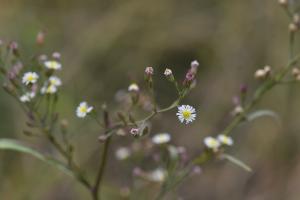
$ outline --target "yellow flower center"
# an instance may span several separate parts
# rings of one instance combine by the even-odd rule
[[[34,79],[35,78],[31,75],[28,76],[28,81],[33,81]]]
[[[80,112],[85,113],[87,112],[87,107],[86,106],[82,106],[81,108],[80,106]]]
[[[186,110],[187,111],[183,111],[182,113],[185,120],[186,119],[190,118],[191,114],[191,112]]]

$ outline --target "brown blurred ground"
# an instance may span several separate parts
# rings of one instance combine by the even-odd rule
[[[163,115],[160,120],[155,120],[153,132],[166,131],[172,133],[176,144],[186,146],[191,155],[195,155],[202,146],[202,140],[206,135],[215,134],[223,128],[230,119],[228,114],[232,106],[231,97],[237,93],[240,83],[250,84],[250,93],[259,84],[253,80],[253,74],[256,69],[267,64],[279,69],[287,62],[288,46],[287,18],[275,0],[271,1],[252,0],[248,1],[234,0],[219,1],[215,0],[190,1],[168,0],[160,1],[130,0],[94,1],[96,0],[76,1],[57,0],[53,1],[13,0],[0,0],[0,38],[7,40],[17,40],[28,57],[38,49],[33,48],[36,33],[40,30],[47,31],[46,48],[38,50],[47,52],[60,51],[63,56],[64,69],[61,74],[64,80],[64,93],[59,107],[67,118],[74,122],[74,135],[81,157],[86,157],[95,151],[97,143],[96,138],[98,134],[96,127],[86,128],[89,122],[78,122],[74,115],[74,109],[79,101],[87,99],[98,107],[104,102],[108,102],[110,108],[114,109],[115,102],[111,101],[117,90],[126,88],[133,81],[143,82],[143,69],[151,64],[159,74],[167,67],[171,67],[177,76],[183,75],[191,60],[198,59],[200,63],[199,81],[197,87],[185,101],[197,108],[199,117],[195,123],[187,127],[174,122],[176,118],[174,111]],[[280,86],[268,94],[257,107],[275,110],[282,118],[282,126],[268,118],[258,120],[237,129],[233,135],[237,143],[229,152],[240,158],[253,167],[255,173],[247,173],[233,165],[222,162],[212,163],[204,167],[202,175],[191,178],[179,188],[178,193],[183,199],[194,200],[200,199],[209,200],[298,200],[300,195],[299,186],[300,181],[299,132],[299,85],[291,86]],[[29,157],[10,152],[0,152],[0,199],[20,200],[57,199],[87,199],[88,195],[84,189],[72,180],[54,169]],[[24,116],[20,115],[21,109],[1,90],[0,95],[0,137],[25,138],[21,131],[24,126]],[[111,156],[109,163],[110,171],[106,177],[105,191],[108,195],[115,192],[117,186],[123,186],[129,183],[130,171]],[[173,99],[174,93],[171,86],[162,78],[157,80],[157,95],[160,103],[165,106]],[[41,144],[38,140],[32,139],[34,143]],[[91,162],[88,167],[92,168],[95,163]]]

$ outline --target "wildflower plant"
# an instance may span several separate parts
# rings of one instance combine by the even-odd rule
[[[51,155],[39,151],[20,141],[11,139],[0,139],[0,149],[9,149],[29,154],[55,167],[76,180],[90,192],[92,199],[97,200],[101,199],[100,190],[102,185],[104,173],[108,170],[106,166],[109,156],[113,155],[121,162],[130,161],[131,157],[140,157],[141,160],[145,159],[152,160],[155,166],[151,168],[141,165],[132,169],[132,175],[136,178],[146,181],[158,183],[161,189],[153,198],[162,199],[171,191],[185,180],[192,172],[202,172],[200,167],[209,161],[219,159],[229,161],[251,172],[251,168],[238,159],[226,153],[226,149],[236,144],[230,135],[237,126],[250,120],[265,115],[272,115],[272,111],[254,111],[255,106],[266,93],[278,85],[285,83],[292,83],[300,80],[300,70],[295,66],[298,62],[300,55],[295,55],[294,48],[294,40],[300,25],[298,15],[292,11],[288,1],[279,0],[279,3],[288,14],[290,21],[289,29],[290,35],[290,46],[289,59],[286,65],[277,71],[268,65],[254,72],[254,77],[259,80],[260,84],[253,94],[249,94],[247,86],[243,85],[234,101],[234,106],[232,113],[232,120],[224,129],[211,136],[204,136],[198,140],[203,139],[203,146],[198,148],[200,153],[188,160],[185,147],[172,145],[172,133],[151,133],[151,120],[158,115],[162,115],[167,112],[172,112],[177,116],[180,123],[184,123],[186,128],[192,123],[198,123],[202,117],[197,117],[197,112],[194,106],[183,104],[183,100],[195,86],[199,62],[195,60],[190,63],[182,81],[173,74],[171,67],[166,68],[164,72],[158,72],[154,67],[146,67],[144,73],[145,84],[132,83],[128,86],[129,106],[113,114],[104,104],[100,110],[88,103],[89,99],[83,99],[73,111],[79,120],[89,117],[95,121],[102,133],[98,138],[99,144],[102,148],[97,171],[93,172],[92,179],[86,176],[82,163],[78,163],[74,155],[78,150],[73,146],[67,133],[69,124],[66,120],[61,119],[56,106],[63,82],[58,75],[57,71],[63,71],[63,66],[60,60],[61,56],[57,52],[50,56],[41,55],[35,58],[32,65],[25,64],[20,55],[17,42],[4,43],[0,42],[0,70],[4,80],[3,87],[8,94],[13,97],[23,110],[27,118],[25,133],[28,137],[37,135],[46,139],[53,148],[58,152],[61,156]],[[177,94],[177,98],[168,106],[163,108],[158,104],[155,89],[154,76],[159,76],[172,83]],[[138,119],[130,109],[140,103],[142,98],[149,98],[150,105],[145,106],[149,112],[143,119]],[[121,146],[114,150],[110,148],[113,137],[134,137],[134,142],[125,146]],[[37,44],[43,43],[43,36],[40,32],[37,37]],[[130,193],[131,189],[126,189],[126,194]],[[117,120],[111,116],[117,116]],[[100,118],[98,114],[103,114]]]

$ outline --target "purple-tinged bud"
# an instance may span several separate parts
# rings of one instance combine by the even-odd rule
[[[152,76],[154,73],[154,71],[152,67],[146,67],[145,72],[146,76]]]
[[[246,94],[248,90],[248,86],[244,84],[243,83],[240,87],[240,91],[242,94]]]
[[[142,169],[138,167],[136,167],[132,170],[134,171],[132,172],[134,176],[141,176],[143,173]]]
[[[45,32],[43,31],[39,31],[36,37],[36,43],[39,45],[43,45],[45,41]]]
[[[8,48],[12,50],[12,51],[15,56],[19,56],[18,47],[18,43],[14,41],[13,41],[9,43]]]
[[[53,58],[57,60],[60,60],[61,56],[62,55],[58,52],[54,52],[52,55]]]
[[[139,129],[137,128],[132,128],[130,131],[130,133],[134,136],[140,135],[139,134]]]
[[[202,173],[202,171],[201,167],[197,166],[194,166],[192,170],[193,175],[198,175]]]

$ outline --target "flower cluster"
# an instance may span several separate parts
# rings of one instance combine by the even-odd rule
[[[232,146],[233,144],[234,143],[232,138],[228,136],[222,135],[218,135],[218,137],[216,138],[210,136],[205,138],[204,137],[204,142],[205,146],[209,149],[211,149],[215,152],[217,152],[222,145]]]

